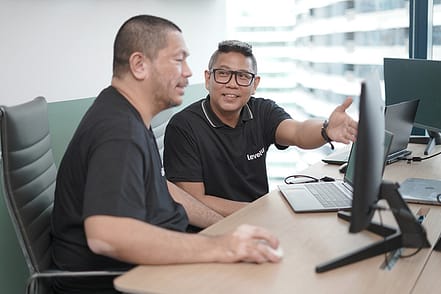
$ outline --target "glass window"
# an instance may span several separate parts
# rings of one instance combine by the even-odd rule
[[[439,60],[441,60],[441,0],[433,0],[433,9],[432,18],[433,16],[432,23],[432,59]]]
[[[358,98],[361,80],[372,70],[378,70],[382,77],[383,57],[392,57],[407,58],[409,54],[409,0],[352,0],[348,1],[330,0],[319,1],[301,0],[276,0],[277,5],[272,1],[245,0],[241,1],[227,0],[227,8],[228,38],[246,41],[252,44],[257,60],[261,82],[255,96],[273,99],[296,119],[301,120],[309,118],[326,119],[334,108],[350,95],[355,99],[350,111],[351,116],[358,117]],[[293,146],[284,151],[270,149],[267,158],[270,189],[282,182],[285,176],[296,173],[321,159],[325,155],[331,152],[328,144],[316,150],[302,150]],[[433,32],[434,56],[441,42],[441,14],[437,3],[434,7],[434,28]],[[437,27],[435,19],[439,22]]]

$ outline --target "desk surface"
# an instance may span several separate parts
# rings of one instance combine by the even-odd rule
[[[248,291],[255,293],[332,293],[409,293],[430,293],[439,292],[440,287],[433,287],[432,279],[439,284],[441,279],[434,278],[430,268],[438,270],[441,266],[441,253],[426,249],[411,257],[398,260],[391,270],[380,269],[384,259],[382,255],[320,274],[314,273],[316,265],[376,241],[379,237],[369,233],[349,234],[347,223],[337,218],[335,213],[294,213],[278,191],[273,191],[239,211],[203,231],[204,234],[218,234],[230,231],[242,223],[264,226],[278,236],[284,251],[284,258],[280,264],[264,264],[260,265],[244,263],[230,264],[203,264],[148,266],[139,266],[114,280],[116,288],[122,291],[133,293],[244,293]],[[408,177],[415,177],[416,168],[420,177],[439,174],[435,169],[436,162],[441,163],[441,159],[437,159],[409,164],[405,162],[394,163],[386,168],[385,179],[401,181]],[[424,206],[431,208],[424,223],[428,233],[429,240],[433,245],[441,231],[441,206]],[[304,172],[317,176],[324,175],[338,177],[337,167],[319,163]],[[409,205],[414,212],[423,205]],[[406,249],[403,254],[413,253],[413,249]],[[385,216],[386,222],[394,222],[389,216]]]

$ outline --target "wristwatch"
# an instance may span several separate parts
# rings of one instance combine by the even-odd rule
[[[329,137],[327,133],[328,121],[329,120],[325,120],[323,123],[321,130],[321,135],[326,142],[330,144],[332,150],[334,150],[334,144],[333,146],[332,141]]]

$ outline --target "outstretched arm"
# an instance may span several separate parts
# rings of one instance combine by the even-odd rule
[[[301,122],[291,119],[287,119],[280,123],[276,131],[276,141],[278,145],[290,146],[294,145],[306,149],[310,149],[319,147],[326,143],[321,134],[321,130],[324,122],[320,120],[312,120],[312,119]],[[342,104],[335,108],[329,117],[327,131],[328,136],[331,140],[347,144],[356,139],[358,124],[346,113],[346,109],[352,104],[352,98],[347,98]]]

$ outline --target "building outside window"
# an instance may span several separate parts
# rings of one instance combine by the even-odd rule
[[[431,38],[432,42],[432,48],[431,55],[432,53],[432,58],[428,58],[430,59],[441,60],[441,0],[433,0],[432,15],[432,34]]]
[[[249,42],[253,47],[258,63],[258,73],[261,77],[261,82],[255,96],[273,99],[290,113],[294,119],[303,120],[309,118],[325,119],[347,96],[354,97],[354,102],[349,112],[353,117],[358,118],[358,100],[361,80],[372,70],[377,70],[382,78],[383,57],[409,58],[409,0],[275,0],[271,1],[251,0],[234,1],[227,0],[227,8],[228,38]],[[282,152],[271,146],[267,158],[270,188],[274,188],[287,176],[301,171],[331,152],[330,147],[326,145],[316,150],[302,150],[293,146]],[[433,58],[441,59],[441,0],[433,0],[433,26],[432,30]]]

